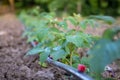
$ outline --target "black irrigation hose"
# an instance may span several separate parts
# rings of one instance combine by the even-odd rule
[[[54,61],[48,57],[47,60],[47,62],[56,66],[62,69],[63,69],[68,72],[72,74],[78,78],[78,79],[83,80],[93,80],[93,79],[84,73],[82,73],[78,72],[78,70],[72,67],[57,61]]]
[[[55,61],[51,59],[48,57],[47,60],[48,63],[53,64],[53,65],[58,67],[70,73],[75,76],[80,80],[94,80],[86,74],[81,72],[78,72],[78,70],[68,65],[62,63],[58,61]],[[31,41],[31,44],[34,48],[36,46],[33,41],[32,43]]]

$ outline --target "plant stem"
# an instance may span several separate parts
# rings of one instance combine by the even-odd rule
[[[72,66],[72,62],[74,62],[72,60],[73,52],[71,52],[70,55],[70,66]]]
[[[68,63],[66,64],[70,64],[70,61],[67,59],[64,60]]]

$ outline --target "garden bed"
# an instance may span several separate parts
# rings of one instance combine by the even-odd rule
[[[45,68],[41,67],[38,63],[40,61],[38,61],[39,59],[37,55],[33,56],[25,56],[26,52],[32,48],[32,46],[26,42],[26,39],[21,37],[22,33],[23,33],[24,27],[18,20],[14,14],[4,14],[6,15],[0,16],[0,73],[0,79],[3,80],[77,80],[74,76],[72,77],[63,70],[50,64],[48,64],[49,66]],[[93,30],[94,29],[89,29],[85,32],[89,32],[93,34],[101,35],[102,33],[108,26],[104,26],[104,28],[97,28]],[[114,64],[110,66],[112,66],[116,72],[115,73],[115,78],[116,76],[118,80],[119,71],[119,67]],[[102,75],[106,77],[107,77],[106,73]],[[108,76],[109,78],[109,75]]]
[[[46,68],[41,67],[38,63],[38,57],[36,56],[25,56],[26,52],[32,47],[30,44],[27,44],[26,39],[22,38],[21,39],[21,34],[22,34],[24,29],[23,25],[19,22],[15,16],[16,15],[10,14],[5,14],[7,15],[0,16],[0,79],[3,80],[66,80],[66,76],[63,76],[67,73],[66,72],[58,68],[51,65],[50,65]],[[73,78],[72,80],[74,80]]]

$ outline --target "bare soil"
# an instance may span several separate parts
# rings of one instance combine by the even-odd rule
[[[35,56],[25,56],[26,52],[31,48],[31,45],[26,42],[26,39],[21,37],[23,30],[24,32],[24,27],[16,17],[14,14],[5,14],[1,16],[0,17],[0,80],[72,80],[67,78],[65,78],[65,71],[62,70],[58,68],[51,65],[50,65],[46,68],[41,67],[38,63],[38,58],[35,54]]]

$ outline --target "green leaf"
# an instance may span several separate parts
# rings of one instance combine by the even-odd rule
[[[92,42],[92,37],[90,35],[83,33],[75,33],[77,34],[73,35],[66,36],[66,40],[69,42],[73,43],[74,44],[78,47],[89,47]]]
[[[54,47],[53,50],[56,51],[60,50],[62,47],[60,46],[56,46],[58,47]]]
[[[41,63],[45,62],[48,57],[50,53],[48,53],[42,52],[40,55],[40,59],[39,59]]]
[[[117,35],[118,32],[120,32],[120,27],[119,26],[115,26],[115,27],[107,29],[108,30],[105,30],[102,37],[108,39],[112,40],[115,35]]]
[[[41,63],[45,62],[49,55],[51,51],[49,47],[47,47],[46,49],[45,47],[44,53],[43,51],[40,55],[40,61]]]
[[[51,54],[51,57],[55,60],[62,59],[60,58],[65,58],[67,54],[64,50],[60,49],[62,50],[53,51]]]
[[[73,17],[68,17],[68,20],[75,26],[77,26],[77,20]]]
[[[72,67],[77,68],[79,66],[77,65],[81,63],[79,63],[73,63]]]
[[[65,46],[65,51],[68,53],[66,54],[70,54],[70,50],[69,47]]]
[[[89,18],[101,20],[105,21],[106,23],[113,24],[115,21],[116,20],[112,17],[108,16],[104,16],[100,15],[101,16],[90,16]]]
[[[112,42],[111,40],[106,39],[102,39],[98,41],[88,53],[90,56],[90,60],[89,61],[90,67],[92,72],[100,73],[104,71],[105,66],[109,64],[115,60],[115,59],[120,58],[120,40]]]
[[[79,55],[74,55],[73,57],[72,55],[73,62],[74,62],[77,63],[75,62],[80,63],[80,59]]]
[[[79,23],[79,26],[84,29],[86,29],[86,28],[89,24],[91,27],[95,27],[96,24],[94,20],[90,19],[86,19],[82,21]]]
[[[38,39],[37,38],[36,36],[31,36],[30,38],[29,36],[27,42],[31,42]]]
[[[34,48],[29,51],[28,51],[26,55],[34,55],[44,51],[44,49],[40,48],[37,47],[36,49],[36,47]]]
[[[71,36],[66,36],[67,41],[72,43],[76,45],[77,47],[81,47],[83,42],[83,40],[80,35],[69,35]]]
[[[79,24],[81,28],[86,29],[87,25],[86,27],[86,22],[85,21],[81,21]]]
[[[68,25],[67,25],[66,21],[62,21],[58,23],[58,27],[59,26],[65,29],[68,29]]]

